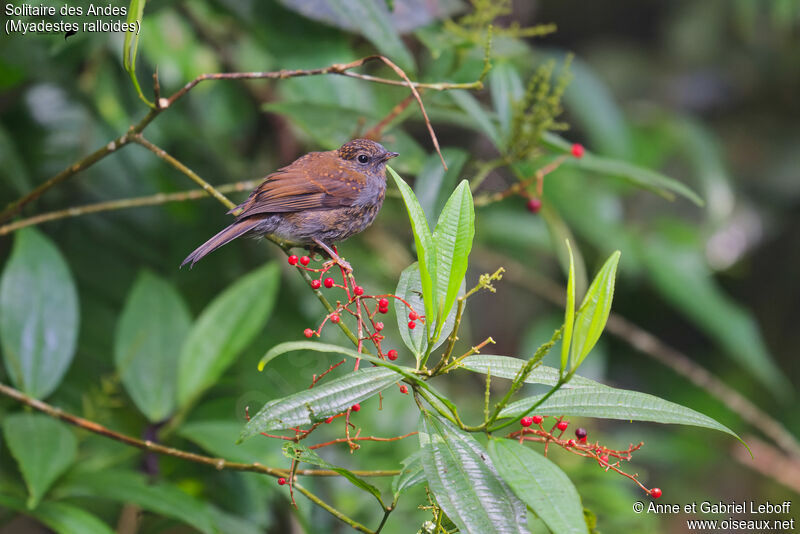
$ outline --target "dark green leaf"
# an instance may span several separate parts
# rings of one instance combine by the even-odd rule
[[[458,367],[485,374],[490,370],[492,378],[514,379],[527,360],[505,356],[480,354],[469,356],[460,362]],[[526,383],[544,384],[553,386],[559,381],[559,369],[541,365],[534,368],[525,380]],[[570,381],[562,387],[569,388],[592,387],[602,387],[602,384],[580,376],[573,375]]]
[[[558,390],[536,408],[536,413],[542,415],[559,415],[593,417],[613,419],[647,421],[669,424],[680,424],[715,429],[729,434],[739,439],[733,431],[713,419],[693,410],[651,395],[634,391],[617,389],[605,386],[594,388],[590,387]],[[525,412],[544,397],[543,394],[529,397],[510,404],[500,412],[500,416],[513,418]]]
[[[431,323],[435,321],[437,316],[434,295],[438,286],[437,271],[437,256],[434,242],[423,211],[416,197],[411,189],[406,183],[392,168],[387,166],[387,170],[393,178],[403,198],[409,217],[415,240],[426,316],[426,329],[429,329]]]
[[[271,263],[250,273],[233,284],[208,305],[194,324],[182,348],[178,371],[178,403],[180,407],[187,406],[220,377],[244,348],[248,346],[263,326],[271,312],[278,292],[280,274],[276,264]]]
[[[31,509],[35,508],[55,480],[65,472],[77,458],[77,441],[72,431],[63,423],[43,414],[17,413],[6,416],[2,423],[3,431],[7,445],[18,465],[29,491],[27,506]]]
[[[403,376],[390,369],[379,367],[374,367],[353,372],[330,382],[267,403],[245,426],[240,435],[240,441],[264,431],[287,429],[322,421],[331,416],[344,412],[354,404],[370,397],[400,380]]]
[[[188,309],[176,289],[164,280],[148,272],[143,272],[138,277],[129,295],[117,326],[114,349],[115,364],[121,379],[132,399],[141,412],[152,422],[162,421],[172,413],[176,405],[176,388],[178,363],[181,347],[191,325],[191,319]]]
[[[465,276],[474,236],[474,211],[473,200],[468,182],[464,179],[450,197],[442,211],[433,234],[433,239],[436,252],[437,280],[437,322],[433,341],[438,340],[445,322],[441,318],[446,318],[452,309]]]
[[[355,486],[375,496],[379,503],[383,506],[380,492],[376,487],[360,478],[347,469],[337,466],[328,462],[322,458],[313,450],[299,443],[288,442],[283,445],[283,454],[288,458],[293,459],[335,471],[341,475],[349,481]]]
[[[511,488],[545,523],[552,533],[571,533],[575,534],[588,533],[580,497],[574,485],[563,471],[555,464],[537,452],[514,441],[505,439],[491,439],[488,445],[488,451],[498,471],[504,480]]]
[[[447,421],[423,411],[420,418],[419,431],[423,468],[428,484],[440,507],[462,532],[487,534],[498,533],[528,533],[526,508],[500,477],[487,452],[472,436],[460,431]]]
[[[28,510],[22,500],[14,496],[0,493],[0,505],[35,518],[58,534],[114,534],[115,531],[95,516],[80,508],[65,503],[46,501],[41,503],[33,510]]]
[[[94,499],[109,499],[123,503],[133,503],[148,511],[178,520],[204,533],[216,532],[206,503],[187,494],[176,486],[164,483],[150,484],[144,475],[130,471],[116,470],[103,470],[95,472],[80,471],[72,472],[58,487],[59,496],[80,497],[88,497]]]
[[[572,343],[573,330],[575,319],[575,277],[574,258],[571,246],[569,240],[565,241],[569,256],[569,264],[564,326],[561,350],[560,371],[563,375],[567,369],[569,350]]]
[[[34,228],[26,228],[17,232],[12,252],[0,281],[0,335],[6,369],[14,385],[30,396],[43,399],[58,387],[73,358],[78,332],[79,315],[77,291],[69,268],[58,250],[50,240]]]
[[[621,253],[617,250],[609,258],[595,277],[585,296],[575,319],[575,324],[570,352],[570,366],[573,371],[578,368],[597,342],[606,324],[610,311],[614,293],[616,271]]]

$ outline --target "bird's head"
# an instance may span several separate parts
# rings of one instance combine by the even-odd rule
[[[351,162],[357,168],[361,169],[365,172],[371,171],[383,175],[384,173],[386,162],[390,159],[398,156],[398,153],[388,151],[380,144],[367,139],[355,139],[343,145],[337,151],[337,155],[342,159]]]

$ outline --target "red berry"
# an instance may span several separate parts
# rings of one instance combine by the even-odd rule
[[[359,296],[363,295],[364,291],[364,289],[360,286],[355,286],[353,290],[356,295]]]
[[[579,439],[579,443],[585,444],[587,441],[587,437],[585,436],[580,438]]]
[[[388,299],[384,298],[381,298],[378,303],[380,308],[388,308],[389,304],[389,303]]]
[[[605,464],[608,464],[609,462],[609,456],[607,455],[601,455],[599,459]]]
[[[320,280],[316,279],[311,281],[311,285],[312,289],[318,289],[321,287],[321,283]]]
[[[331,416],[327,418],[325,422],[327,424],[331,423],[334,419],[334,418],[335,417]]]
[[[573,439],[569,439],[567,443],[567,446],[570,447],[575,447],[576,445],[576,441]]]
[[[388,351],[387,355],[388,359],[393,361],[397,359],[398,357],[398,352],[394,349],[392,349]]]
[[[416,312],[412,311],[409,314],[409,320],[411,320],[413,321],[418,319],[418,315]]]
[[[356,412],[358,412],[361,408],[359,403],[355,404],[351,407],[351,411]]]
[[[375,324],[375,327],[376,331],[380,331],[384,329],[384,323],[380,322],[379,322]]]
[[[323,283],[326,288],[332,288],[334,285],[334,280],[331,278],[329,277],[325,279]]]
[[[308,328],[307,327],[304,331],[304,333],[305,337],[310,338],[313,336],[314,332],[312,329]]]
[[[378,311],[382,314],[387,314],[388,312],[388,307],[379,307]]]
[[[532,418],[532,422],[537,425],[541,423],[543,419],[543,417],[539,415],[534,415]]]
[[[532,198],[527,202],[526,207],[530,212],[535,214],[539,212],[542,206],[542,201],[538,198]]]
[[[531,426],[533,422],[533,418],[531,417],[523,417],[520,421],[521,426],[526,427],[527,427]]]
[[[277,482],[278,482],[278,485],[285,485],[287,481],[286,480],[285,478],[281,477],[280,477]]]
[[[587,432],[584,428],[580,427],[575,430],[575,434],[577,438],[581,439],[585,439],[587,436]]]
[[[331,322],[336,323],[337,323],[340,321],[340,317],[338,314],[334,314],[330,316],[330,318]]]
[[[416,323],[413,321],[409,321],[408,326],[408,328],[412,330],[416,327]]]
[[[557,427],[559,430],[564,431],[568,428],[568,424],[570,424],[566,421],[560,421],[559,423],[558,421]]]
[[[299,259],[300,263],[304,266],[307,266],[310,262],[310,258],[307,256],[303,256]]]
[[[583,145],[577,143],[572,145],[571,150],[571,154],[576,158],[582,158],[584,154],[585,150],[583,146]]]
[[[293,266],[297,265],[298,261],[298,257],[295,255],[290,255],[287,260],[289,264]]]
[[[401,385],[399,389],[402,394],[407,394],[408,390],[407,386],[405,385]]]
[[[659,488],[652,488],[650,491],[650,495],[655,499],[656,499],[660,498],[662,494],[662,490]]]

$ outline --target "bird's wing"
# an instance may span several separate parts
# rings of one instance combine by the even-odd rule
[[[244,210],[236,217],[239,219],[259,214],[295,212],[304,210],[323,209],[352,206],[365,183],[365,178],[362,174],[347,167],[334,154],[322,152],[309,154],[300,158],[291,164],[267,176],[264,181],[250,196],[247,200],[233,211]]]

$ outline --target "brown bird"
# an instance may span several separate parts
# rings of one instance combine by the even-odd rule
[[[349,264],[340,258],[331,247],[334,242],[341,241],[364,230],[373,222],[385,199],[386,181],[385,167],[388,160],[399,155],[385,149],[382,145],[367,139],[356,139],[345,144],[337,150],[309,153],[271,174],[252,192],[246,201],[227,213],[237,213],[235,221],[195,250],[180,264],[195,263],[214,250],[243,235],[261,236],[269,234],[299,245],[315,245],[327,253],[334,262],[351,271]]]

